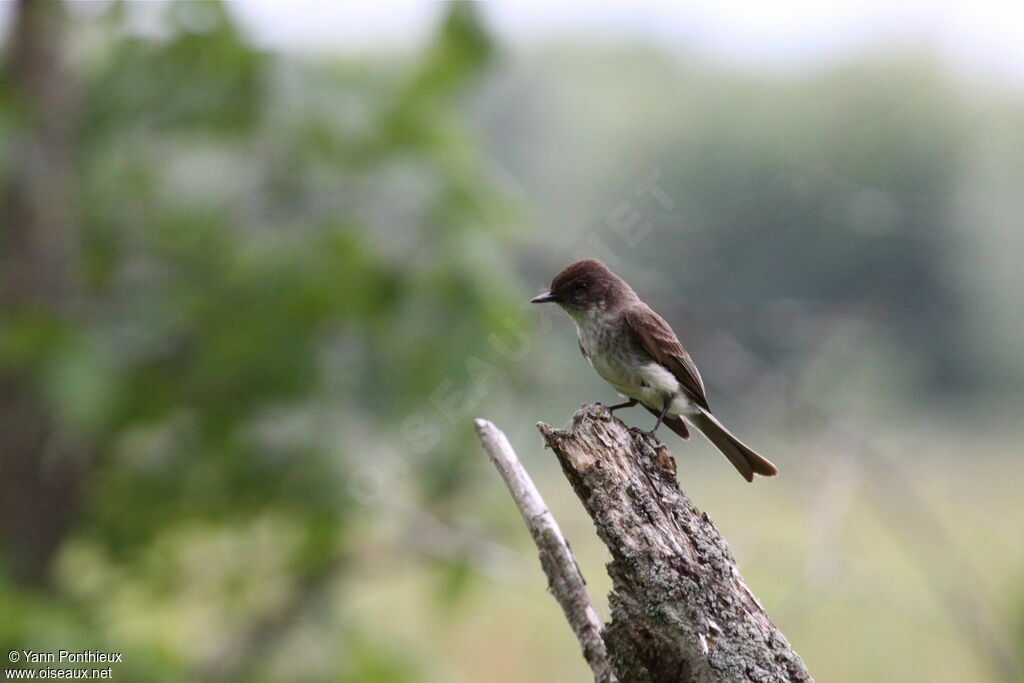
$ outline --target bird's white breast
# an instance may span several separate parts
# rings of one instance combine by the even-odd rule
[[[595,370],[621,394],[638,400],[645,405],[657,409],[663,407],[665,398],[680,395],[680,383],[670,371],[652,359],[643,349],[638,347],[638,342],[629,338],[624,339],[617,324],[606,325],[596,316],[589,319],[577,320],[577,331],[580,344]],[[679,412],[687,412],[680,406]]]

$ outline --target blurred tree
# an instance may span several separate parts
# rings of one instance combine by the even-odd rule
[[[10,121],[22,131],[22,136],[13,140],[6,158],[2,202],[4,221],[0,259],[3,307],[8,319],[4,331],[7,349],[17,345],[27,357],[67,336],[75,297],[73,271],[76,231],[71,202],[72,153],[69,131],[70,96],[68,79],[61,60],[63,18],[60,5],[22,1],[17,7],[1,88],[8,94],[2,99]],[[8,351],[0,367],[0,477],[4,491],[0,499],[0,527],[4,540],[4,553],[15,581],[35,587],[46,583],[46,570],[67,528],[79,499],[81,470],[91,455],[91,447],[63,431],[51,412],[31,358],[14,359]],[[20,329],[13,328],[16,315],[21,322]]]
[[[276,529],[272,566],[288,583],[284,599],[240,603],[233,589],[213,594],[223,632],[205,656],[161,639],[159,628],[135,636],[134,671],[152,681],[154,662],[173,680],[192,666],[218,677],[256,671],[260,653],[330,589],[344,567],[360,514],[349,478],[353,465],[382,447],[371,434],[395,432],[411,409],[421,409],[444,378],[460,388],[472,382],[462,366],[463,348],[483,346],[498,324],[517,319],[511,272],[501,250],[510,209],[490,184],[457,117],[459,101],[474,87],[492,49],[470,3],[452,4],[433,44],[401,75],[296,63],[251,48],[219,2],[158,4],[161,36],[139,36],[132,27],[145,7],[122,2],[68,23],[61,4],[23,1],[17,7],[2,90],[1,139],[14,149],[4,158],[4,316],[0,339],[2,447],[4,602],[0,639],[15,647],[40,647],[39,635],[58,623],[94,648],[106,614],[132,586],[156,610],[188,600],[176,554],[190,547],[193,530],[232,530],[243,539],[263,528]],[[452,492],[472,442],[446,429],[431,444],[414,444],[426,500]],[[254,551],[209,557],[201,573],[251,587],[259,560]],[[382,672],[387,660],[350,656],[341,679],[364,679],[363,665]],[[20,592],[22,585],[49,589],[47,617],[39,620],[38,595]],[[393,661],[391,680],[415,678],[415,666]],[[71,73],[65,66],[69,48],[84,57]],[[68,556],[69,577],[53,570],[62,551]],[[110,584],[106,578],[124,571],[135,580]],[[78,40],[76,29],[88,22],[91,40]]]

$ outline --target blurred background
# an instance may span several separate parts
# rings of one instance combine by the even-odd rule
[[[579,355],[571,321],[556,308],[526,305],[570,259],[602,257],[672,324],[701,368],[716,415],[781,468],[782,476],[747,485],[708,443],[661,433],[678,460],[680,484],[725,534],[751,587],[820,681],[1019,681],[1024,653],[1024,505],[1022,501],[1024,245],[1024,15],[1009,3],[953,2],[574,4],[17,2],[0,5],[0,284],[0,649],[122,651],[114,678],[144,681],[588,681],[589,672],[547,586],[519,515],[474,438],[471,418],[484,415],[505,429],[572,543],[598,609],[606,616],[606,551],[533,425],[564,425],[580,403],[617,399]],[[636,409],[619,416],[646,429],[654,418]]]

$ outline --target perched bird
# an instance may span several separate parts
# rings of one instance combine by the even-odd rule
[[[733,436],[711,413],[701,378],[696,367],[669,325],[636,295],[633,289],[597,259],[587,259],[571,263],[554,278],[548,291],[532,299],[531,303],[555,302],[575,321],[581,352],[599,374],[630,401],[609,407],[611,411],[640,404],[658,418],[649,435],[653,435],[663,422],[685,440],[689,437],[687,421],[705,435],[729,460],[749,482],[755,474],[774,477],[778,471],[774,465]]]

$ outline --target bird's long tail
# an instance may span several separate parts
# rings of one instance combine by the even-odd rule
[[[687,416],[688,420],[712,442],[730,461],[747,481],[752,481],[755,473],[764,476],[774,476],[779,472],[774,464],[751,449],[730,433],[711,413],[703,410],[699,413]]]

